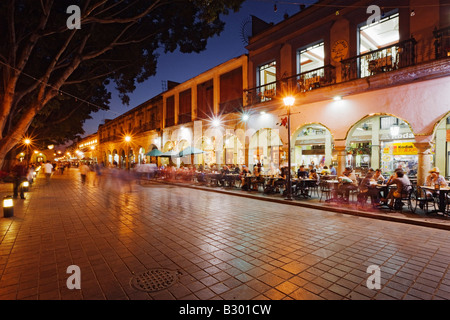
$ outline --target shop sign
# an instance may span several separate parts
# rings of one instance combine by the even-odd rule
[[[403,139],[413,139],[415,138],[413,133],[403,133],[405,134],[400,134],[392,137],[390,138],[394,140]]]
[[[388,147],[384,148],[383,153],[387,154],[398,155],[417,155],[417,150],[413,143],[409,142],[405,142],[403,143],[393,143]]]
[[[446,141],[449,142],[450,142],[450,129],[446,130]]]

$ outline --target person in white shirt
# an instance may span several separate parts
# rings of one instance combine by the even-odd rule
[[[50,179],[51,176],[53,171],[53,167],[49,160],[47,160],[43,167],[44,167],[44,171],[46,178],[46,182],[49,183]]]
[[[86,177],[88,173],[90,170],[89,166],[88,166],[84,163],[83,162],[80,166],[79,171],[80,169],[81,179],[82,183],[85,184],[86,182]]]

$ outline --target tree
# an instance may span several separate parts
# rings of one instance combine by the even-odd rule
[[[179,49],[182,53],[199,52],[205,49],[208,38],[218,34],[223,30],[224,24],[220,19],[220,15],[239,10],[243,0],[39,0],[5,0],[0,2],[0,63],[2,81],[0,85],[0,169],[4,161],[6,154],[20,142],[31,127],[41,132],[47,132],[48,139],[59,142],[73,138],[78,133],[82,133],[82,124],[90,112],[108,108],[110,97],[107,87],[110,81],[114,83],[124,104],[129,104],[128,94],[134,90],[136,83],[142,82],[155,74],[157,58],[156,49],[163,47],[166,53]],[[76,25],[77,11],[70,10],[80,8],[80,29]],[[59,130],[50,130],[58,126]]]

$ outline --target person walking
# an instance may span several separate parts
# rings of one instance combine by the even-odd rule
[[[44,171],[46,178],[47,185],[50,181],[50,180],[53,170],[53,165],[49,162],[51,161],[47,160],[43,167],[44,167]]]
[[[21,199],[25,199],[24,190],[22,186],[22,182],[27,180],[26,179],[27,173],[27,168],[25,164],[16,159],[13,168],[12,166],[11,174],[13,178],[13,198],[17,198],[20,191],[20,197]]]
[[[86,177],[88,173],[90,170],[89,166],[84,163],[82,163],[79,168],[80,172],[82,185],[86,183]]]

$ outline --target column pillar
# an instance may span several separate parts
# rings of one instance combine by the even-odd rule
[[[429,143],[430,142],[417,142],[414,144],[417,150],[418,156],[418,164],[417,181],[417,185],[420,186],[424,184],[429,171],[431,170],[432,161],[432,157],[430,149],[431,147]]]
[[[327,133],[325,139],[325,165],[329,167],[332,163],[332,143],[331,134],[329,133]]]
[[[374,169],[380,168],[380,142],[379,138],[380,124],[380,117],[374,117],[373,120],[372,127],[371,156],[370,167]]]
[[[346,149],[345,145],[343,146],[335,146],[334,149],[337,154],[337,176],[340,176],[345,169],[346,165],[346,158],[347,154],[345,149]]]

